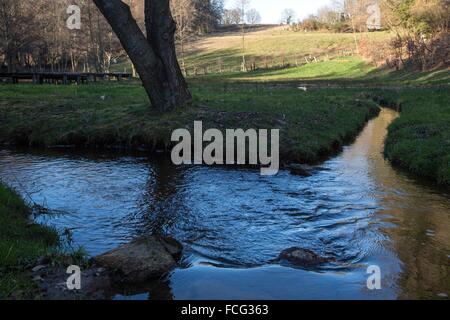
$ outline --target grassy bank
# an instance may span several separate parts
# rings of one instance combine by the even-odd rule
[[[195,101],[191,107],[177,110],[163,115],[154,113],[150,110],[143,88],[137,84],[125,84],[121,85],[101,84],[85,86],[36,86],[30,85],[0,86],[0,143],[42,146],[73,145],[87,147],[165,148],[169,146],[172,130],[179,128],[192,127],[194,120],[203,120],[205,128],[212,127],[221,129],[232,128],[277,128],[281,130],[281,154],[284,159],[306,162],[315,162],[337,151],[344,143],[357,134],[367,120],[377,114],[378,110],[376,104],[362,96],[359,90],[315,90],[304,92],[296,88],[279,88],[265,85],[195,84],[191,86]]]
[[[402,115],[389,128],[389,132],[386,143],[385,154],[393,163],[402,167],[415,174],[432,180],[442,185],[450,186],[450,92],[445,88],[440,89],[426,89],[404,90],[398,95],[384,93],[385,97],[402,106]]]
[[[32,223],[29,221],[30,209],[14,191],[5,187],[0,181],[0,299],[9,299],[36,298],[35,291],[35,285],[27,268],[33,265],[37,258],[48,253],[58,244],[58,234],[53,230],[43,226]]]

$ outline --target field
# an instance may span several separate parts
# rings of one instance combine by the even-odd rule
[[[304,63],[304,56],[320,56],[325,57],[327,54],[331,56],[343,51],[351,52],[356,50],[353,34],[311,33],[297,32],[284,30],[284,27],[267,27],[260,29],[246,31],[245,37],[245,54],[248,61],[256,60],[258,67],[264,67],[266,63],[270,66],[278,65],[282,63],[294,65],[298,63]],[[196,67],[200,69],[205,66],[213,66],[221,64],[224,70],[233,69],[239,70],[242,57],[242,35],[238,30],[226,31],[192,41],[188,47],[186,55],[186,64],[189,69]],[[370,34],[366,33],[358,36],[376,39],[385,39],[390,34],[382,33]]]
[[[356,56],[350,57],[338,57],[331,60],[315,63],[307,64],[302,66],[270,70],[258,70],[250,72],[236,72],[230,73],[201,75],[191,78],[198,82],[208,82],[212,81],[225,82],[260,82],[304,84],[318,85],[323,84],[327,86],[362,86],[366,87],[374,86],[378,87],[383,86],[396,86],[417,85],[421,86],[434,85],[444,85],[450,83],[450,72],[447,70],[438,70],[427,72],[416,72],[394,71],[386,69],[379,69],[374,66],[360,57]]]
[[[314,57],[320,60],[346,55],[356,54],[356,48],[354,35],[349,33],[301,32],[287,31],[284,27],[276,26],[264,26],[260,27],[248,27],[245,34],[245,53],[247,64],[255,63],[257,68],[271,68],[289,65],[294,66],[306,64],[305,56],[309,61],[315,61]],[[240,71],[243,51],[242,35],[239,28],[228,28],[222,31],[210,34],[206,36],[189,39],[185,46],[185,65],[188,75],[219,72],[226,73]],[[393,35],[386,32],[378,32],[376,33],[362,33],[357,35],[357,39],[369,39],[374,43],[386,41]],[[131,70],[131,63],[122,61],[112,67],[117,71]],[[178,52],[179,58],[182,52]]]

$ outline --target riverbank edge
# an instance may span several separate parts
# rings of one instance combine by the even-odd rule
[[[32,274],[30,269],[38,260],[41,256],[49,254],[56,248],[60,241],[59,237],[56,231],[48,227],[33,223],[30,218],[31,214],[31,209],[15,191],[5,185],[0,180],[0,255],[2,258],[0,264],[0,299],[33,299],[38,297],[37,287],[32,279]]]
[[[53,228],[34,222],[32,218],[33,208],[14,190],[0,180],[0,296],[0,300],[41,300],[47,297],[39,284],[44,280],[35,274],[44,268],[55,269],[60,269],[64,266],[75,264],[82,266],[87,266],[89,262],[82,248],[77,249],[65,247],[69,240],[65,240],[63,235]]]
[[[201,104],[195,104],[187,111],[188,115],[183,114],[177,119],[179,128],[186,128],[193,134],[193,121],[202,121],[204,129],[218,127],[221,132],[226,128],[236,128],[243,126],[244,131],[248,128],[275,128],[280,130],[280,160],[281,168],[293,163],[309,164],[313,165],[321,163],[340,153],[346,145],[351,144],[357,137],[368,122],[379,114],[380,108],[371,98],[354,101],[356,109],[363,110],[360,118],[344,128],[343,132],[337,134],[326,143],[322,143],[316,150],[302,150],[302,146],[290,132],[295,131],[295,125],[290,125],[289,120],[277,115],[270,115],[266,113],[221,111],[213,109]],[[152,154],[165,154],[170,155],[172,148],[177,144],[171,141],[170,133],[175,129],[169,125],[160,128],[156,134],[144,137],[144,133],[136,132],[133,139],[125,141],[120,137],[109,135],[108,128],[103,132],[97,132],[99,140],[92,143],[86,143],[91,137],[84,136],[78,132],[68,132],[63,134],[50,144],[46,143],[45,139],[37,139],[33,130],[24,126],[14,127],[0,138],[0,147],[9,148],[14,147],[59,150],[114,150],[124,152],[146,152]],[[242,118],[250,119],[251,123],[246,123]]]
[[[417,91],[406,93],[407,98],[405,100],[405,93],[395,93],[385,90],[371,95],[372,99],[383,107],[390,108],[400,113],[400,116],[389,125],[383,153],[385,157],[395,167],[404,171],[413,177],[422,179],[426,182],[441,188],[447,189],[450,185],[450,144],[449,135],[450,131],[449,122],[442,126],[440,115],[444,116],[447,101],[445,97],[435,98],[446,90],[442,88],[433,88],[426,95],[422,95],[423,92]],[[433,116],[426,117],[427,112]],[[423,146],[434,146],[429,148]]]

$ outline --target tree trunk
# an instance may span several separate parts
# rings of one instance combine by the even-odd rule
[[[99,9],[108,21],[125,49],[140,76],[151,102],[152,106],[161,112],[166,111],[185,104],[191,101],[191,96],[180,70],[178,64],[173,43],[174,24],[169,9],[165,9],[169,0],[153,0],[151,5],[146,5],[146,10],[148,25],[153,25],[152,30],[147,25],[148,35],[148,40],[144,35],[133,17],[129,6],[119,0],[93,0]]]
[[[162,63],[163,69],[163,73],[160,78],[163,83],[163,87],[169,100],[169,104],[175,106],[183,104],[187,101],[192,100],[179,65],[176,55],[176,51],[174,38],[176,29],[176,25],[171,14],[169,0],[145,0],[145,20],[147,36],[147,40]]]

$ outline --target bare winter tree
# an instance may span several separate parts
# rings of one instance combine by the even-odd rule
[[[240,23],[241,19],[240,14],[240,10],[235,8],[236,9],[226,10],[224,12],[222,18],[222,24],[225,25],[237,25]]]
[[[241,68],[242,72],[247,70],[246,64],[245,43],[245,32],[246,16],[249,4],[250,4],[250,0],[236,0],[235,4],[236,6],[236,12],[239,12],[239,18],[241,26],[242,42],[242,61]]]
[[[34,30],[29,30],[28,26],[35,18],[31,10],[32,4],[28,2],[23,2],[11,0],[0,0],[0,57],[3,57],[3,63],[5,64],[2,68],[6,68],[10,71],[17,71],[21,68],[26,66],[29,62],[29,54],[33,49],[35,45],[35,41],[37,37]]]
[[[261,16],[257,10],[253,8],[249,10],[248,11],[246,15],[246,19],[248,24],[252,25],[259,24],[261,21]]]
[[[145,0],[145,25],[147,36],[142,32],[132,14],[129,6],[120,0],[93,0],[113,29],[138,72],[152,104],[152,107],[162,112],[170,110],[177,106],[185,105],[191,101],[191,96],[176,57],[175,44],[174,38],[176,26],[171,13],[169,0]]]
[[[319,8],[317,12],[317,20],[322,23],[327,24],[332,24],[338,22],[339,18],[339,14],[338,10],[337,10],[332,7],[328,6],[324,6],[324,7]]]
[[[289,8],[287,8],[283,10],[281,16],[281,23],[288,25],[291,25],[293,22],[296,16],[296,14],[294,10]]]
[[[186,75],[185,49],[186,43],[193,32],[194,24],[194,20],[196,16],[196,8],[194,4],[193,0],[171,0],[172,13],[177,26],[176,35],[177,42],[178,40],[181,65],[184,72]]]

